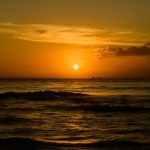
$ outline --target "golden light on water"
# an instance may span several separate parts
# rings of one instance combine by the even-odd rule
[[[73,67],[74,70],[78,70],[80,68],[78,64],[74,64]]]

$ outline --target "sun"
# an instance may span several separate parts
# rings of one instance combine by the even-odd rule
[[[78,70],[80,68],[78,64],[74,64],[73,67],[74,70]]]

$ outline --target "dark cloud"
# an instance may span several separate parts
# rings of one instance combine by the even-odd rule
[[[134,46],[126,48],[111,46],[107,48],[102,49],[98,49],[97,51],[97,55],[101,58],[109,57],[118,56],[150,56],[150,43],[146,43],[145,45],[141,46]]]
[[[150,47],[146,45],[139,47],[130,47],[125,50],[123,49],[119,49],[116,51],[116,55],[119,56],[146,56],[150,55]]]
[[[40,29],[35,31],[37,31],[37,33],[42,34],[44,34],[48,31]]]

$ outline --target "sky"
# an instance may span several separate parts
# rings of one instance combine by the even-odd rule
[[[150,1],[148,0],[67,0],[1,0],[0,3],[0,78],[87,78],[91,77],[114,78],[150,78],[150,19]],[[78,64],[80,69],[76,70],[73,69],[73,64]]]

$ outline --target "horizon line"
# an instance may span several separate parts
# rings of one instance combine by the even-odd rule
[[[122,78],[120,77],[89,77],[73,78],[69,78],[63,77],[65,78],[56,77],[52,77],[48,78],[48,77],[43,78],[35,77],[0,77],[0,80],[150,80],[150,77],[131,77],[133,78],[129,77],[125,77],[127,78],[123,77]]]

